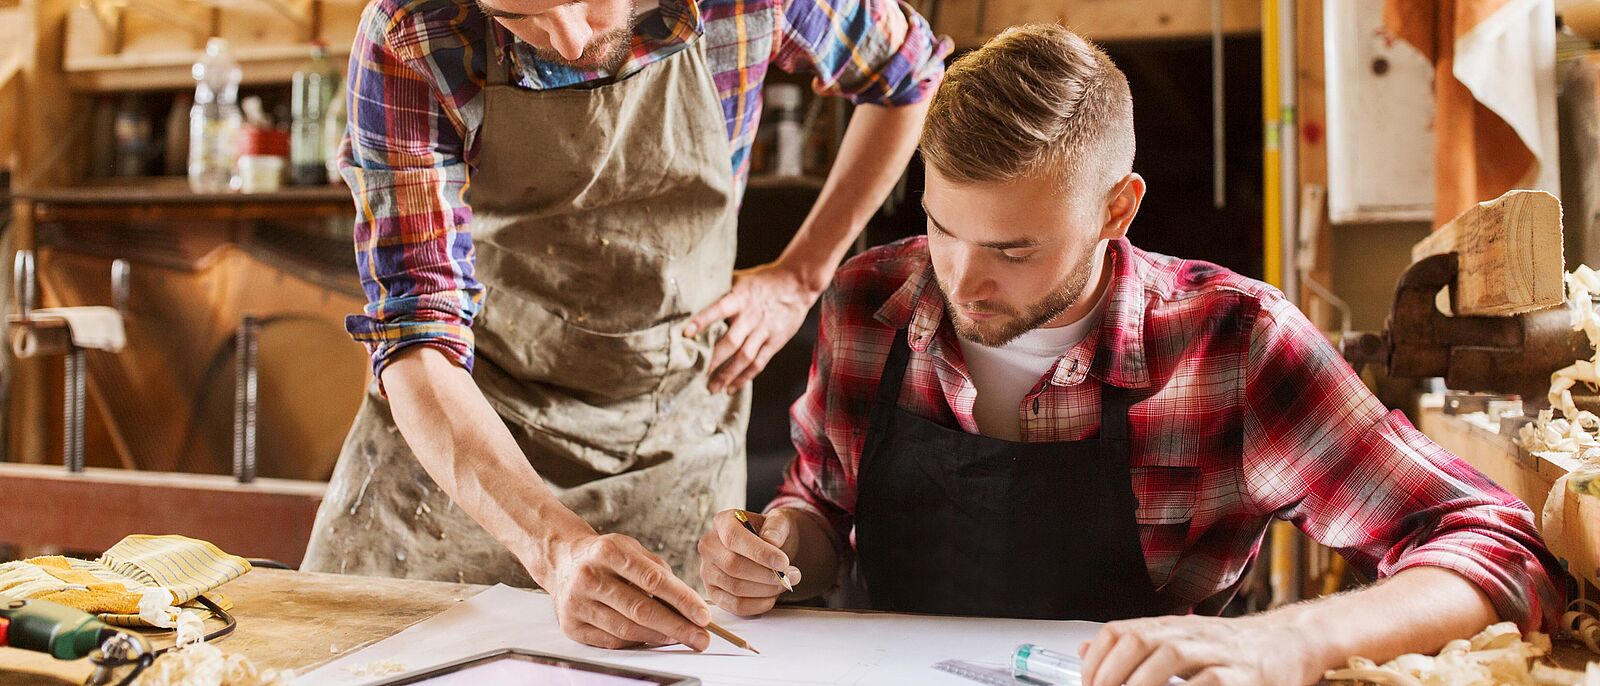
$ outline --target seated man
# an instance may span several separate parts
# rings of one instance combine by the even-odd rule
[[[1383,407],[1323,337],[1278,290],[1216,266],[1144,252],[1124,239],[1146,189],[1132,169],[1134,132],[1127,80],[1102,51],[1064,28],[1037,24],[1008,31],[953,66],[932,104],[920,145],[927,165],[927,235],[870,250],[843,266],[823,300],[821,329],[808,389],[792,410],[797,457],[754,535],[724,512],[701,543],[701,572],[714,603],[745,616],[830,589],[852,548],[875,609],[949,614],[1110,621],[1081,651],[1089,686],[1164,684],[1174,674],[1201,683],[1311,683],[1353,654],[1383,660],[1404,652],[1430,651],[1501,618],[1531,629],[1552,625],[1563,604],[1559,566],[1545,548],[1527,507]],[[1231,597],[1273,518],[1288,520],[1381,583],[1361,590],[1243,618],[1211,618]],[[799,586],[786,596],[776,571]]]

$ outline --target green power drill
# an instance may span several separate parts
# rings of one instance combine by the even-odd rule
[[[117,630],[98,620],[92,615],[70,607],[49,601],[16,599],[0,595],[0,646],[8,646],[46,653],[63,660],[74,660],[86,657],[104,642],[117,634]]]

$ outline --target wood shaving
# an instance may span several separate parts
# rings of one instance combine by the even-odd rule
[[[136,682],[137,686],[292,686],[295,676],[293,670],[258,669],[249,659],[239,655],[227,655],[215,646],[204,642],[204,621],[193,611],[183,610],[177,620],[177,644],[173,649],[158,657]]]
[[[1567,291],[1566,304],[1571,316],[1572,330],[1583,331],[1589,343],[1596,351],[1590,359],[1578,360],[1552,374],[1548,400],[1552,409],[1541,411],[1538,419],[1518,430],[1518,443],[1530,452],[1560,452],[1585,460],[1600,458],[1600,417],[1576,407],[1570,390],[1582,382],[1592,391],[1600,391],[1600,314],[1594,306],[1594,295],[1600,295],[1600,274],[1585,265],[1581,265],[1565,277]]]
[[[371,677],[389,676],[405,672],[408,668],[402,663],[391,660],[377,660],[357,668],[353,668],[349,670],[354,676]]]
[[[1326,671],[1324,678],[1330,682],[1372,684],[1383,686],[1600,686],[1600,662],[1588,664],[1584,671],[1567,670],[1539,661],[1550,653],[1552,645],[1549,636],[1534,631],[1524,636],[1512,622],[1503,622],[1488,627],[1470,639],[1452,640],[1435,656],[1408,653],[1382,665],[1361,657],[1350,658],[1347,668]],[[1600,610],[1593,602],[1580,601],[1563,617],[1563,624],[1571,634],[1594,650],[1600,639],[1600,620],[1583,609],[1585,605]]]

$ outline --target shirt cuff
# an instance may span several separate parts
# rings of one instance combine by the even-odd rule
[[[1552,632],[1558,627],[1565,604],[1565,590],[1557,587],[1551,573],[1537,556],[1476,533],[1457,532],[1437,537],[1401,556],[1391,568],[1383,570],[1386,577],[1414,567],[1432,566],[1454,571],[1479,587],[1489,599],[1501,621],[1513,621],[1524,631]]]
[[[888,64],[879,71],[892,85],[887,93],[876,87],[850,97],[853,104],[868,104],[894,106],[904,106],[920,103],[930,98],[942,81],[945,71],[944,60],[952,52],[953,44],[947,37],[937,35],[926,19],[904,2],[897,2],[897,6],[908,18],[906,35],[895,54],[890,57]]]
[[[346,328],[354,340],[365,345],[371,356],[374,377],[382,390],[382,372],[393,358],[401,351],[411,346],[422,345],[439,350],[453,363],[471,372],[474,360],[474,337],[470,326],[452,322],[401,319],[392,321],[382,321],[366,315],[349,315],[346,319]]]

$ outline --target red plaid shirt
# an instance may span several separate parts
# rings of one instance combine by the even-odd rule
[[[1258,550],[1272,519],[1287,519],[1369,575],[1386,576],[1424,564],[1452,569],[1483,588],[1501,617],[1529,629],[1553,626],[1563,605],[1559,565],[1547,551],[1527,506],[1414,429],[1401,413],[1387,411],[1317,329],[1275,289],[1214,265],[1143,252],[1123,240],[1110,245],[1112,280],[1104,318],[1092,334],[1064,354],[1019,406],[1022,441],[1072,441],[1094,436],[1098,430],[1100,383],[1131,389],[1130,436],[1136,515],[1149,575],[1173,612],[1215,610]],[[895,331],[907,328],[912,353],[900,397],[902,408],[947,426],[977,434],[973,411],[975,393],[921,237],[873,249],[843,265],[823,300],[821,327],[807,391],[791,408],[796,455],[777,499],[768,507],[798,507],[822,516],[842,540],[852,540],[857,480],[871,405]]]

